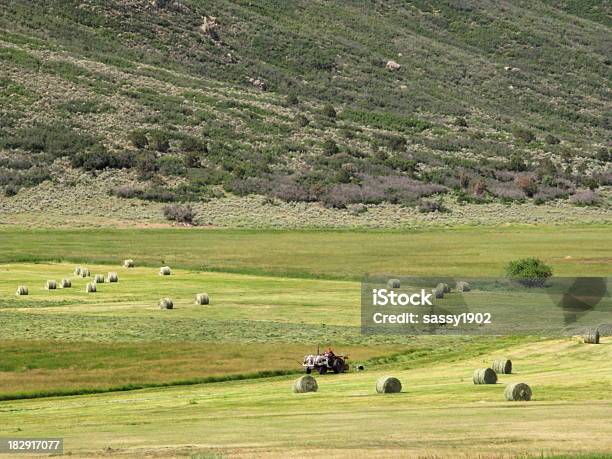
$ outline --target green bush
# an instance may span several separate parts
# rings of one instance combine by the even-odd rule
[[[129,133],[127,138],[134,148],[141,149],[146,148],[149,144],[148,138],[144,132],[140,130],[136,130]]]
[[[165,132],[159,131],[155,131],[150,134],[150,146],[153,150],[161,152],[167,152],[170,148],[170,138]]]
[[[535,134],[532,132],[524,128],[517,127],[513,129],[513,134],[516,140],[517,140],[524,143],[530,143],[536,140]]]
[[[507,276],[525,286],[530,287],[543,287],[547,278],[552,277],[552,268],[536,258],[525,258],[508,263],[505,270]]]
[[[335,119],[337,117],[337,113],[335,109],[332,105],[328,104],[323,107],[323,111],[322,112],[324,116]]]
[[[339,152],[339,148],[334,140],[329,139],[325,141],[323,145],[323,149],[326,155],[331,156],[335,155]]]

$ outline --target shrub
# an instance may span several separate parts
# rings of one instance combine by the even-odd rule
[[[206,153],[209,151],[205,142],[195,137],[187,136],[181,140],[180,144],[180,148],[183,152],[187,152]]]
[[[146,148],[149,144],[148,138],[144,132],[140,130],[136,130],[129,133],[127,138],[134,148],[141,149]]]
[[[86,170],[92,171],[95,170],[102,170],[107,168],[114,169],[120,169],[133,167],[134,159],[129,152],[108,152],[104,146],[100,145],[96,145],[92,149],[77,153],[76,155],[71,158],[71,164],[75,167],[80,167]]]
[[[429,213],[438,212],[442,213],[444,212],[448,212],[448,210],[443,204],[441,200],[434,201],[422,200],[418,207],[418,211],[421,213]]]
[[[505,269],[506,275],[521,284],[528,287],[542,287],[547,279],[552,276],[552,268],[543,263],[542,261],[536,258],[527,258],[509,262]]]
[[[331,139],[329,139],[325,141],[323,145],[323,149],[326,155],[331,156],[336,155],[339,151],[339,149],[335,141]]]
[[[124,185],[111,190],[110,194],[122,198],[134,198],[142,196],[142,189],[138,188],[128,185]]]
[[[296,117],[296,124],[300,127],[304,127],[308,126],[310,122],[307,117],[302,114],[301,114]]]
[[[99,139],[90,135],[78,132],[69,126],[61,124],[36,124],[32,126],[20,129],[13,135],[0,141],[0,146],[11,149],[18,148],[36,153],[43,152],[47,153],[54,157],[70,157],[80,152],[88,150],[99,143]]]
[[[289,94],[286,99],[287,105],[292,106],[298,105],[299,104],[299,100],[297,96],[294,94]]]
[[[7,185],[4,190],[4,194],[6,197],[10,197],[14,196],[18,193],[19,189],[19,187],[14,185]]]
[[[377,134],[376,138],[378,145],[388,148],[394,151],[403,151],[406,147],[406,139],[401,136],[386,134]]]
[[[530,143],[536,140],[535,134],[527,129],[519,127],[515,127],[512,132],[516,140],[517,140],[524,143]]]
[[[178,205],[168,205],[163,208],[164,217],[168,220],[175,221],[181,223],[192,224],[196,214],[192,208],[188,205],[184,206]]]
[[[547,134],[544,139],[547,144],[551,145],[555,145],[560,143],[560,139],[550,134]]]
[[[529,197],[533,197],[538,190],[538,185],[532,177],[525,175],[521,175],[523,176],[518,176],[515,180],[516,185]]]
[[[165,132],[159,131],[155,131],[150,134],[150,145],[153,150],[161,152],[166,152],[170,149],[169,136]]]
[[[137,156],[135,162],[136,168],[139,174],[143,178],[150,178],[150,176],[158,170],[157,158],[155,154],[151,152],[146,151]]]
[[[494,184],[488,187],[488,190],[490,194],[505,201],[520,201],[524,200],[526,196],[524,191],[519,188],[514,184],[510,183],[503,183],[499,182],[501,183]]]
[[[455,120],[455,126],[462,127],[466,127],[469,125],[464,117],[457,117]]]
[[[335,119],[337,117],[337,113],[335,109],[332,105],[329,104],[324,106],[322,111],[323,115],[329,118]]]
[[[169,176],[182,176],[186,174],[185,162],[183,158],[174,156],[167,155],[157,160],[159,172],[164,175]]]
[[[541,186],[538,191],[533,197],[536,204],[542,204],[546,202],[554,199],[566,197],[568,193],[564,190],[557,187]]]
[[[600,196],[595,192],[591,190],[585,191],[576,193],[570,197],[570,202],[575,205],[580,206],[596,206],[600,204]]]
[[[523,172],[528,170],[528,167],[526,163],[522,157],[518,154],[513,154],[510,158],[508,166],[508,169],[512,171],[519,172]]]

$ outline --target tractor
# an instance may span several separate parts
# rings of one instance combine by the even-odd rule
[[[344,355],[336,355],[330,347],[328,350],[321,354],[317,348],[317,354],[305,355],[302,365],[305,369],[307,374],[310,374],[314,369],[320,374],[324,374],[329,371],[333,371],[333,373],[342,373],[349,370],[349,364],[346,362],[349,357]]]

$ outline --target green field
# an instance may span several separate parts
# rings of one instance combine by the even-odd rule
[[[502,276],[505,262],[527,256],[537,256],[554,268],[554,275],[583,276],[609,275],[612,256],[612,232],[609,225],[513,226],[487,226],[401,231],[305,231],[208,229],[136,229],[30,230],[8,226],[0,230],[0,262],[23,261],[63,261],[118,264],[123,258],[134,258],[140,265],[159,266],[162,261],[172,266],[193,269],[297,277],[359,280],[365,273],[393,273],[397,275]]]
[[[360,278],[365,272],[463,276],[501,276],[505,262],[526,255],[537,256],[553,266],[555,274],[579,276],[610,275],[611,238],[606,225],[547,227],[460,228],[419,231],[276,231],[153,229],[141,230],[28,230],[13,227],[0,229],[0,436],[63,436],[67,453],[87,457],[109,454],[206,457],[268,455],[281,457],[317,454],[348,456],[365,452],[387,456],[455,457],[468,454],[523,456],[612,452],[610,417],[612,381],[612,344],[607,336],[598,347],[583,344],[575,339],[547,339],[535,337],[362,336],[359,327]],[[319,376],[319,393],[296,395],[290,391],[303,355],[314,351],[317,344],[329,345],[367,367],[365,372]],[[497,386],[473,386],[471,372],[502,355],[515,361],[516,374],[501,376]],[[88,267],[93,274],[118,271],[120,282],[99,284],[96,294],[85,293],[86,281],[72,274],[76,264]],[[528,404],[504,402],[503,383],[524,380],[534,389],[534,400]],[[376,396],[374,382],[382,374],[394,374],[405,384],[401,395]],[[69,277],[74,283],[71,289],[44,290],[45,280]],[[210,306],[195,306],[194,295],[205,291],[212,297]],[[158,309],[160,297],[172,297],[176,306],[172,311]],[[160,276],[157,269],[164,263],[174,268],[171,276]],[[28,285],[29,296],[15,296],[16,285]],[[123,258],[134,258],[137,268],[120,267]]]
[[[612,343],[609,339],[598,346],[589,346],[568,339],[517,345],[485,355],[453,361],[444,360],[407,369],[400,362],[389,367],[355,374],[319,377],[319,393],[298,395],[291,392],[292,377],[284,377],[76,397],[2,402],[0,415],[9,421],[0,424],[0,435],[53,435],[65,437],[67,450],[76,456],[94,456],[112,454],[140,457],[144,455],[210,457],[267,455],[279,457],[298,457],[315,454],[347,457],[366,454],[386,456],[454,457],[479,454],[483,457],[536,456],[558,453],[611,453],[612,449],[611,401],[612,369],[603,363],[612,360]],[[487,364],[501,353],[515,361],[516,375],[502,375],[495,386],[474,386],[471,381],[472,370]],[[524,381],[531,385],[535,395],[531,403],[503,401],[504,382]],[[374,393],[376,378],[389,372],[402,380],[402,394],[385,396]]]

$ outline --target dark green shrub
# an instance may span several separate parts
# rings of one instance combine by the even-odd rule
[[[543,287],[546,280],[552,276],[552,268],[545,264],[540,260],[536,258],[527,258],[509,262],[504,270],[507,276],[525,286],[530,287]]]
[[[195,137],[188,136],[180,140],[180,149],[185,152],[189,152],[206,153],[208,150],[207,146],[205,142]]]
[[[128,139],[134,148],[141,149],[146,148],[149,144],[148,139],[144,131],[138,130],[137,131],[133,131],[128,134]]]
[[[459,127],[466,127],[469,125],[464,117],[457,117],[455,120],[455,125]]]
[[[322,112],[324,116],[335,119],[337,117],[337,113],[335,109],[332,105],[328,104],[323,107],[323,111]]]
[[[519,127],[515,127],[512,132],[516,140],[517,140],[524,143],[530,143],[536,140],[535,134],[527,129]]]
[[[136,168],[141,178],[148,178],[158,170],[157,158],[153,152],[145,151],[137,157],[135,162]]]
[[[378,134],[376,137],[376,141],[378,145],[388,148],[395,151],[403,151],[406,147],[406,140],[404,137],[395,135],[387,134]]]
[[[544,139],[547,144],[552,145],[556,145],[560,143],[560,139],[550,134],[547,134]]]
[[[435,201],[423,200],[420,203],[417,210],[421,213],[430,213],[437,212],[441,213],[449,211],[444,205],[441,199]]]
[[[334,140],[329,139],[325,141],[323,145],[323,149],[326,155],[331,156],[335,155],[339,152],[339,148]]]
[[[307,117],[301,114],[296,117],[296,124],[300,127],[304,127],[308,126],[310,122]]]
[[[155,131],[150,134],[150,147],[154,150],[160,152],[167,152],[170,148],[170,142],[169,144],[170,139],[168,135],[164,132],[160,131]]]
[[[298,105],[299,104],[299,100],[297,96],[294,94],[289,94],[286,99],[287,105],[292,106]]]
[[[165,156],[158,159],[158,169],[161,174],[169,176],[182,176],[186,174],[186,168],[183,159],[175,156]]]
[[[523,172],[528,170],[528,167],[525,161],[520,155],[521,154],[513,154],[510,158],[508,166],[508,169],[512,171],[519,172]]]
[[[19,187],[14,185],[7,185],[4,190],[4,194],[6,197],[10,197],[14,196],[18,193],[19,189]]]
[[[97,145],[89,150],[77,153],[76,155],[71,158],[71,164],[75,167],[79,167],[83,169],[91,171],[95,170],[112,169],[118,169],[131,168],[134,163],[134,158],[127,152],[108,152],[105,147],[101,145]]]

